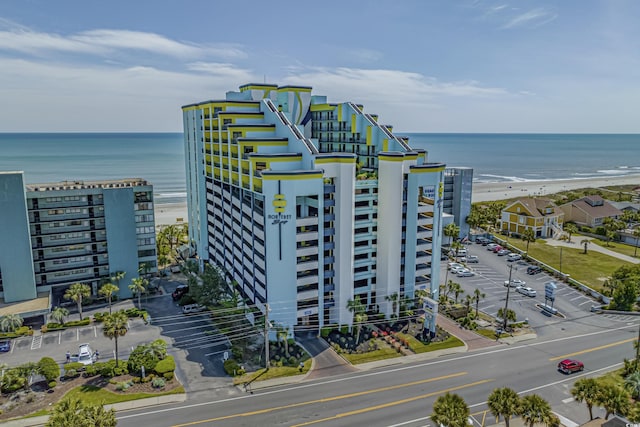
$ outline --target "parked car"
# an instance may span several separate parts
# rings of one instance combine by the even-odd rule
[[[479,261],[478,256],[474,255],[468,255],[465,257],[461,258],[461,261],[464,263],[478,263]]]
[[[540,273],[542,270],[543,269],[539,266],[529,266],[526,271],[527,271],[527,274],[532,275],[534,275]]]
[[[90,365],[94,363],[97,358],[89,344],[85,343],[86,344],[80,344],[78,353],[71,356],[71,362],[78,362],[84,365]]]
[[[459,263],[454,262],[450,262],[449,264],[448,262],[448,269],[451,270],[455,267],[463,267],[465,266]]]
[[[497,253],[502,250],[503,250],[502,246],[498,245],[495,247],[494,247],[492,251],[495,253]]]
[[[584,370],[584,364],[580,361],[576,359],[565,359],[558,363],[558,370],[566,374],[570,374],[574,372],[579,372]]]
[[[0,340],[0,352],[9,352],[11,349],[11,340],[7,339],[2,339],[4,340]]]
[[[526,282],[519,279],[514,279],[510,281],[512,282],[506,281],[504,281],[504,286],[517,287],[525,286],[526,284]]]
[[[178,285],[178,286],[174,291],[172,294],[172,297],[174,301],[178,300],[189,291],[189,286],[187,285]]]
[[[466,268],[462,265],[458,265],[451,267],[451,269],[450,269],[452,273],[456,274],[461,270],[465,269]]]
[[[490,243],[486,245],[486,249],[490,251],[492,251],[497,247],[499,247],[499,245],[495,243]]]
[[[511,262],[516,261],[518,261],[522,259],[522,257],[520,254],[512,252],[507,255],[507,261]]]
[[[207,307],[199,304],[193,303],[195,304],[188,304],[183,306],[182,309],[183,314],[199,313],[200,312],[204,311],[208,308]]]
[[[524,295],[531,297],[536,297],[537,294],[535,290],[530,287],[524,286],[518,286],[520,287],[516,287],[516,291]]]
[[[459,277],[471,277],[475,275],[475,272],[467,268],[463,268],[463,269],[458,270],[457,275]]]
[[[504,256],[509,254],[511,252],[507,249],[501,249],[495,252],[499,256]]]

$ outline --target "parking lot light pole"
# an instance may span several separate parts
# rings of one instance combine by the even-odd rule
[[[508,303],[510,291],[511,283],[512,276],[513,264],[509,264],[509,278],[507,284],[507,295],[506,295],[504,311],[503,316],[503,330],[505,330],[506,332],[507,322],[507,317]]]

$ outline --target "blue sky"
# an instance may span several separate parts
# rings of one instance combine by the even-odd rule
[[[315,94],[328,95],[330,102],[352,101],[364,104],[367,112],[379,114],[381,121],[402,132],[522,132],[639,133],[640,125],[640,2],[633,0],[509,0],[322,1],[108,0],[1,0],[0,11],[0,132],[182,131],[181,105],[223,97],[225,92],[247,82],[311,85]]]

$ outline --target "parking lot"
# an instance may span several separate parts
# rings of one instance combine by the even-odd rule
[[[99,350],[100,359],[109,359],[115,356],[114,341],[104,336],[101,324],[94,324],[86,326],[74,327],[65,330],[42,333],[36,330],[33,336],[20,337],[12,340],[10,352],[0,354],[0,362],[5,363],[10,367],[19,365],[29,361],[36,362],[43,357],[50,357],[61,364],[66,363],[66,352],[77,353],[79,345],[87,343],[95,350]],[[139,344],[148,342],[159,337],[157,329],[148,327],[141,318],[129,319],[129,330],[125,336],[119,338],[119,356],[125,358]],[[133,306],[129,300],[114,305],[113,310],[125,309]],[[93,311],[106,311],[105,307],[98,310],[88,310],[82,317],[89,317]]]
[[[478,263],[466,264],[473,271],[474,275],[469,277],[459,277],[455,274],[444,270],[448,267],[443,263],[441,278],[459,283],[466,294],[472,295],[477,288],[486,296],[480,300],[479,310],[495,318],[499,309],[504,307],[509,292],[508,308],[514,310],[517,316],[517,321],[527,320],[532,327],[536,328],[547,324],[551,321],[570,320],[582,319],[586,316],[592,316],[591,306],[599,303],[590,297],[564,283],[560,282],[543,272],[532,275],[527,274],[527,268],[530,264],[522,260],[508,261],[508,255],[499,256],[480,244],[464,245],[468,255],[478,256]],[[539,306],[545,303],[545,282],[556,281],[557,288],[553,305],[562,316],[554,316],[550,318],[543,313]],[[535,297],[527,296],[517,292],[515,286],[509,288],[504,285],[511,274],[511,280],[525,282],[522,286],[530,287],[537,292]]]

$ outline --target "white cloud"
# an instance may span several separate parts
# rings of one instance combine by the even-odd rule
[[[235,45],[185,43],[173,40],[158,34],[145,32],[121,30],[98,29],[64,36],[60,34],[37,32],[21,26],[12,25],[6,21],[1,22],[0,28],[6,28],[0,34],[0,49],[10,51],[26,53],[34,55],[49,55],[58,52],[77,53],[89,55],[101,55],[109,52],[128,51],[142,51],[171,57],[184,58],[202,58],[209,57],[232,58],[244,58],[248,55]]]
[[[509,29],[519,27],[523,27],[534,28],[542,26],[554,20],[559,16],[555,13],[541,8],[536,8],[511,18],[507,23],[502,26],[503,29]]]

